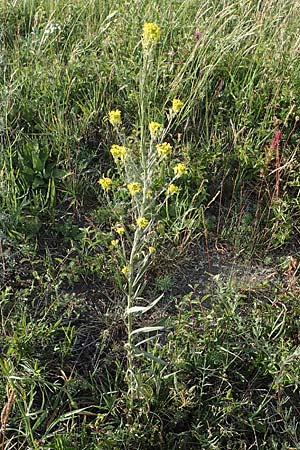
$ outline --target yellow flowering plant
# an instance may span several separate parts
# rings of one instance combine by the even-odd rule
[[[102,188],[102,189],[107,191],[107,190],[111,189],[112,185],[112,179],[108,177],[103,177],[99,179],[98,182]]]
[[[168,186],[166,193],[171,196],[178,193],[180,189],[179,187],[172,183]]]
[[[133,196],[134,196],[141,191],[141,184],[138,182],[127,183],[127,188],[132,197]]]
[[[128,266],[123,266],[123,269],[122,267],[121,271],[123,274],[123,275],[127,276],[130,272],[130,270]]]
[[[122,122],[120,109],[108,112],[109,122],[118,129],[116,134],[118,139],[111,147],[110,152],[115,163],[116,179],[114,191],[110,177],[103,177],[99,182],[104,190],[113,189],[116,201],[121,205],[122,214],[117,220],[117,224],[112,228],[113,238],[110,243],[110,248],[113,253],[114,260],[118,259],[117,281],[126,301],[125,313],[127,330],[127,342],[126,346],[128,367],[126,378],[132,406],[139,389],[136,383],[135,370],[135,358],[141,356],[152,357],[150,352],[144,352],[137,342],[138,337],[144,333],[150,334],[150,339],[161,330],[161,326],[149,326],[142,328],[134,329],[136,314],[143,314],[155,306],[162,296],[151,300],[143,299],[142,295],[145,287],[145,275],[149,266],[155,259],[155,237],[159,232],[159,219],[164,208],[167,219],[169,219],[169,203],[177,204],[181,195],[181,187],[174,184],[175,180],[189,173],[187,167],[183,162],[171,165],[171,159],[173,155],[177,158],[179,141],[174,148],[168,141],[168,134],[174,117],[183,107],[183,101],[178,98],[173,99],[171,113],[166,112],[166,127],[161,123],[151,120],[149,110],[150,94],[148,90],[151,85],[149,79],[154,61],[154,57],[151,50],[160,38],[160,27],[154,23],[148,22],[144,25],[142,34],[143,52],[143,63],[139,79],[139,122],[136,132],[127,137],[124,130],[119,126]],[[131,195],[124,196],[124,192]],[[145,336],[141,339],[145,343]]]
[[[172,102],[172,108],[171,108],[173,113],[177,114],[182,108],[184,104],[183,103],[180,99],[176,98],[174,98]]]
[[[188,170],[186,165],[183,163],[178,163],[173,169],[175,175],[179,176],[178,177],[188,174]]]
[[[149,222],[150,221],[146,218],[142,216],[143,217],[139,217],[136,219],[136,223],[138,227],[138,228],[142,229],[146,228]]]
[[[113,126],[116,126],[121,125],[122,121],[121,116],[121,112],[118,108],[117,110],[113,110],[109,111],[108,115],[109,121]]]
[[[173,150],[172,146],[168,143],[167,142],[163,142],[163,143],[157,145],[156,147],[159,155],[164,156],[169,156],[171,155]]]
[[[123,226],[120,226],[116,227],[116,232],[117,234],[122,235],[125,233],[125,228]]]
[[[111,147],[110,151],[113,157],[115,162],[118,162],[119,160],[124,161],[127,155],[128,155],[129,149],[124,146],[120,146],[120,145],[115,144]]]
[[[144,47],[148,47],[153,44],[157,43],[160,37],[161,32],[160,28],[157,24],[150,22],[148,22],[144,24],[143,29],[142,39]]]
[[[151,121],[148,126],[152,139],[157,137],[159,134],[162,128],[162,125],[160,123]]]

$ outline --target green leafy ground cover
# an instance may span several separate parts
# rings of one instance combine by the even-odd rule
[[[66,450],[85,449],[300,449],[299,416],[299,198],[300,188],[299,129],[299,99],[300,4],[294,1],[229,0],[225,1],[124,1],[4,0],[0,7],[0,203],[1,324],[0,387],[2,449]]]

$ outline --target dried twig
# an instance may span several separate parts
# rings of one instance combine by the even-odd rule
[[[6,429],[9,417],[11,411],[16,398],[16,396],[15,391],[12,389],[8,391],[8,399],[4,406],[3,407],[1,414],[1,422],[2,442],[2,450],[4,450],[5,444],[5,437]]]

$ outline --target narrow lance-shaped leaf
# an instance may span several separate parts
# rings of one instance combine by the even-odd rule
[[[162,294],[147,306],[139,306],[139,305],[128,308],[127,309],[127,314],[136,313],[140,312],[142,314],[150,310],[151,309],[160,301],[164,294]]]
[[[162,335],[163,334],[157,334],[153,336],[151,336],[135,344],[135,347],[139,347],[139,346],[148,342],[156,339]]]
[[[136,329],[131,332],[131,336],[137,334],[142,333],[146,333],[154,331],[160,331],[164,330],[164,327],[162,326],[150,326],[148,327],[144,327]]]

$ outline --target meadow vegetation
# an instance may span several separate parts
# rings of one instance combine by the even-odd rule
[[[300,448],[299,412],[300,349],[299,330],[300,108],[299,98],[300,2],[292,0],[134,0],[130,1],[2,0],[0,7],[0,315],[0,397],[2,450],[230,449],[289,450]],[[213,267],[215,254],[248,268],[239,276]],[[204,268],[198,281],[192,269],[186,283],[179,273],[187,260]]]

